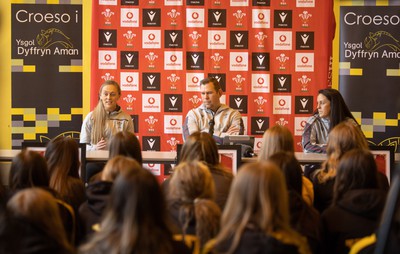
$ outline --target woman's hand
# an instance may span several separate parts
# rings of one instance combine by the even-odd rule
[[[104,150],[106,148],[107,144],[106,140],[103,138],[96,144],[96,146],[95,150]]]

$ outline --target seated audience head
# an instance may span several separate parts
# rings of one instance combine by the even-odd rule
[[[169,193],[171,198],[178,199],[192,203],[196,198],[213,199],[215,194],[215,188],[212,176],[206,165],[198,161],[188,161],[179,163],[174,169],[174,172],[171,178],[170,185]]]
[[[49,178],[48,167],[46,161],[42,155],[37,152],[24,149],[13,158],[11,165],[9,179],[9,186],[11,191],[14,191],[32,187],[49,187]]]
[[[48,165],[50,180],[49,186],[60,194],[60,198],[76,208],[85,200],[85,191],[83,182],[79,177],[79,169],[80,165],[79,154],[79,147],[77,141],[69,137],[59,136],[48,143],[46,147],[45,155]]]
[[[201,246],[207,242],[210,239],[215,236],[219,228],[219,221],[221,212],[219,206],[214,202],[215,190],[214,181],[207,166],[201,162],[197,161],[180,162],[174,169],[169,188],[169,194],[170,204],[179,204],[179,222],[182,232],[186,232],[193,215],[196,222],[196,236],[198,237]]]
[[[109,159],[101,173],[101,180],[104,181],[114,182],[117,177],[122,173],[120,172],[125,172],[131,170],[136,170],[140,168],[140,164],[134,166],[132,162],[130,168],[127,163],[127,161],[130,163],[130,162],[132,158],[121,155],[117,155],[110,159]],[[130,160],[128,160],[127,159],[129,158]]]
[[[196,132],[188,136],[183,145],[180,155],[180,162],[198,160],[206,163],[210,166],[217,166],[219,163],[219,159],[218,148],[215,141],[209,133],[201,132]]]
[[[300,195],[302,194],[302,169],[300,164],[293,153],[281,151],[270,156],[269,160],[278,166],[278,167],[283,173],[285,177],[286,183],[288,190],[292,190],[296,192]]]
[[[315,173],[318,173],[318,178],[320,182],[325,182],[326,180],[334,178],[336,175],[336,171],[337,165],[344,154],[348,151],[355,149],[362,149],[369,150],[368,143],[364,135],[359,127],[350,122],[346,121],[340,123],[333,128],[329,134],[327,146],[327,160],[324,162],[322,170],[319,170]]]
[[[46,237],[56,242],[60,247],[59,253],[66,253],[61,250],[67,250],[72,253],[72,246],[69,244],[60,214],[59,208],[55,198],[47,191],[39,188],[26,188],[18,192],[7,202],[7,209],[13,217],[27,222],[44,233]],[[35,248],[35,246],[29,246],[31,250]]]
[[[62,181],[68,176],[79,178],[79,169],[80,165],[79,154],[79,147],[77,141],[69,137],[59,136],[48,143],[46,147],[45,156],[48,164],[50,176],[51,177],[50,182],[51,185]]]
[[[141,151],[141,146],[139,141],[135,135],[134,133],[126,131],[123,131],[116,133],[112,138],[109,145],[109,158],[113,158],[115,156],[119,155],[123,155],[135,159],[139,164],[143,163]]]
[[[330,118],[330,129],[331,129],[341,122],[348,118],[352,118],[356,122],[355,118],[351,113],[346,104],[342,96],[338,90],[329,88],[319,90],[317,99],[318,107],[315,113],[318,114],[322,118]]]
[[[144,169],[133,159],[126,157],[121,159],[125,160],[125,166],[129,169],[120,173],[114,183],[110,198],[100,227],[100,231],[95,233],[89,242],[79,248],[81,253],[172,253],[171,248],[172,236],[166,222],[166,211],[164,197],[158,182],[154,175],[149,171]]]
[[[283,173],[278,168],[274,163],[267,161],[262,162],[246,163],[239,170],[233,182],[227,203],[222,215],[221,226],[221,230],[216,239],[216,246],[224,243],[229,239],[233,239],[229,247],[228,253],[233,253],[237,247],[245,229],[250,227],[260,231],[279,240],[286,239],[286,243],[301,246],[301,237],[294,231],[290,228],[288,198],[288,194]]]
[[[334,196],[333,203],[337,203],[343,197],[345,193],[351,190],[362,189],[378,189],[378,180],[377,176],[378,172],[375,160],[373,155],[369,150],[361,149],[354,149],[345,153],[342,157],[338,165],[336,178],[334,188]]]
[[[289,129],[283,126],[279,125],[275,125],[265,131],[262,141],[262,145],[258,157],[258,161],[266,160],[272,155],[277,152],[281,151],[285,151],[294,153],[294,141],[293,136]]]

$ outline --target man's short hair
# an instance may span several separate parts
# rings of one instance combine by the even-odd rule
[[[213,77],[207,77],[200,81],[200,85],[205,85],[211,82],[213,84],[215,91],[219,92],[218,91],[222,88],[221,87],[217,79]]]

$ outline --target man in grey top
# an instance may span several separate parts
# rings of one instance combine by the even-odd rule
[[[244,135],[244,126],[243,121],[239,112],[220,102],[220,98],[223,92],[217,79],[209,77],[200,81],[200,91],[203,104],[197,108],[190,110],[187,115],[183,127],[183,136],[184,140],[191,134],[197,131],[210,133],[218,144],[222,144],[223,137],[229,135]]]

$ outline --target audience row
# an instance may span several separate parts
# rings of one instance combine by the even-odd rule
[[[79,176],[79,160],[77,143],[72,138],[60,137],[50,141],[43,156],[36,152],[24,150],[12,160],[8,190],[1,195],[2,207],[0,211],[0,253],[196,253],[327,253],[348,253],[354,243],[358,240],[375,232],[384,206],[389,185],[386,176],[379,172],[361,129],[348,122],[343,122],[336,125],[329,134],[327,146],[327,160],[307,178],[294,155],[294,142],[290,131],[282,126],[274,126],[265,131],[263,144],[257,161],[242,165],[235,176],[219,162],[217,145],[209,134],[197,132],[189,136],[182,147],[179,164],[174,167],[172,175],[160,185],[155,177],[142,166],[140,143],[134,134],[127,132],[117,133],[110,142],[110,157],[106,165],[94,165],[99,168],[86,186]]]

